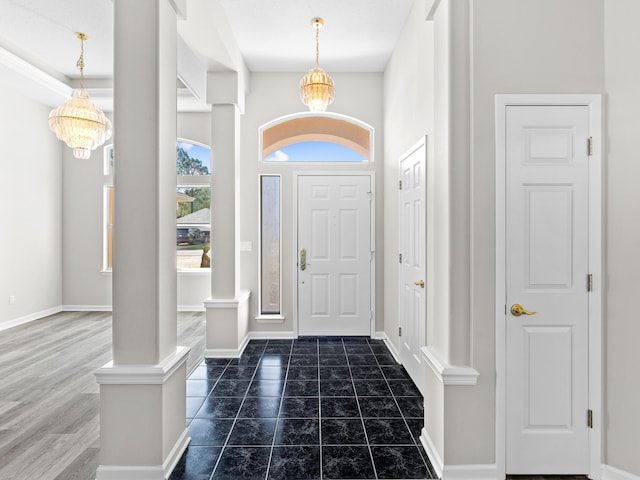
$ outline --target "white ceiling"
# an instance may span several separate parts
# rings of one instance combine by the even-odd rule
[[[311,24],[313,17],[322,17],[326,22],[320,33],[320,64],[329,72],[383,72],[414,0],[220,0],[223,6],[249,70],[254,71],[304,71],[314,66],[315,56],[315,31]]]
[[[190,66],[200,65],[202,79],[206,70],[239,69],[257,72],[304,72],[315,65],[315,32],[311,24],[312,17],[322,17],[326,24],[320,31],[320,65],[330,73],[343,72],[380,72],[384,70],[408,15],[415,0],[239,0],[187,0],[187,17],[178,21],[178,30],[188,49],[182,51]],[[80,51],[80,43],[73,32],[82,31],[89,37],[85,45],[85,85],[95,103],[101,108],[108,110],[112,108],[111,90],[113,66],[113,0],[0,0],[0,82],[10,84],[53,106],[70,94],[70,86],[76,86],[79,75],[76,64]],[[184,88],[178,102],[188,105],[182,111],[197,110],[204,107],[202,91],[196,92],[191,84],[189,88],[193,96]]]
[[[226,12],[228,22],[250,71],[304,71],[312,67],[314,62],[314,31],[310,23],[312,18],[318,16],[324,18],[326,23],[320,32],[320,64],[329,71],[383,71],[414,0],[258,0],[218,0]],[[82,31],[90,35],[85,47],[85,76],[97,78],[110,77],[113,63],[113,0],[0,0],[0,45],[48,72],[56,72],[72,78],[79,77],[75,65],[79,52],[79,42],[72,32]],[[198,52],[206,58],[208,52]],[[187,4],[187,16],[189,11],[189,0]]]

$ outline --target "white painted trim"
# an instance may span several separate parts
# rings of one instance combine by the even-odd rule
[[[248,343],[250,339],[249,335],[244,337],[244,338],[237,349],[220,349],[216,348],[212,349],[205,349],[204,354],[204,358],[239,358],[242,354]]]
[[[253,331],[249,333],[249,339],[263,340],[267,340],[271,339],[275,340],[284,339],[294,339],[298,338],[297,334],[292,331]]]
[[[420,324],[414,334],[418,339],[419,348],[427,344],[427,323],[433,317],[431,301],[434,297],[434,285],[429,279],[436,278],[433,259],[434,243],[429,241],[429,235],[432,230],[431,225],[433,218],[432,205],[429,188],[432,173],[428,151],[428,136],[424,135],[402,154],[397,161],[398,183],[403,182],[403,162],[411,157],[423,148],[424,152],[420,162],[423,168],[424,182],[421,198],[423,202],[424,214],[424,244],[422,249],[425,261],[421,271],[421,278],[427,281],[423,302],[424,310]],[[406,302],[402,301],[404,297],[405,281],[405,270],[401,262],[397,264],[398,283],[397,287],[398,301],[398,326],[400,330],[404,328],[406,335]],[[398,238],[398,247],[406,246],[405,237],[405,215],[403,211],[403,197],[406,186],[398,189],[396,193],[397,197]],[[414,353],[407,350],[404,340],[399,333],[400,351],[395,358],[406,367],[413,362]],[[413,374],[408,369],[407,372],[424,396],[426,392],[425,380],[420,373]],[[408,252],[400,251],[399,253],[406,256]],[[418,372],[423,369],[418,363]],[[421,232],[416,236],[423,236]],[[413,245],[414,249],[420,245]]]
[[[437,478],[444,480],[495,480],[504,477],[498,476],[496,464],[455,465],[445,465],[427,431],[424,427],[421,432],[420,440],[435,471]]]
[[[268,324],[283,324],[285,321],[286,319],[287,318],[281,315],[260,315],[255,317],[255,319],[257,323]]]
[[[169,356],[157,365],[114,365],[112,360],[95,372],[97,384],[136,385],[164,384],[173,374],[177,369],[186,363],[188,355],[190,351],[189,347],[178,346],[174,354]]]
[[[383,332],[374,332],[371,336],[372,339],[376,339],[383,340],[394,359],[398,364],[401,364],[399,353],[396,347],[386,333],[387,332],[381,331]]]
[[[602,476],[602,480],[640,480],[640,476],[635,475],[631,473],[624,471],[608,465],[603,464],[601,467]]]
[[[179,438],[163,463],[163,470],[165,474],[165,478],[169,478],[170,475],[179,461],[182,456],[184,452],[187,448],[191,440],[189,433],[188,428],[184,429]]]
[[[6,67],[11,72],[13,72],[28,83],[33,83],[37,90],[41,91],[48,100],[47,105],[54,106],[59,102],[63,102],[67,100],[71,97],[73,89],[68,85],[53,76],[21,58],[8,50],[0,47],[0,66]]]
[[[421,433],[420,440],[435,471],[436,477],[441,479],[444,467],[444,463],[432,440],[429,435],[427,429],[423,427]],[[495,478],[501,478],[500,476]]]
[[[435,14],[440,4],[440,0],[426,0],[425,3],[425,19],[428,21],[433,21],[434,19]]]
[[[376,304],[375,300],[376,296],[376,247],[375,243],[376,231],[376,226],[375,222],[376,214],[376,180],[375,171],[369,170],[361,171],[297,171],[293,172],[293,219],[292,223],[293,227],[292,231],[294,248],[292,266],[293,271],[292,280],[295,286],[293,292],[293,303],[294,319],[293,319],[295,338],[297,338],[299,331],[298,288],[298,252],[297,248],[298,242],[298,179],[302,176],[368,176],[370,180],[371,201],[370,220],[370,232],[371,250],[373,253],[370,265],[371,284],[370,293],[370,310],[371,314],[369,334],[371,336],[375,332],[376,318]]]
[[[283,304],[283,250],[283,218],[282,214],[283,196],[283,177],[282,173],[259,173],[258,180],[257,192],[259,192],[257,200],[258,200],[257,212],[258,230],[258,291],[257,310],[262,313],[262,290],[263,292],[262,255],[263,250],[262,241],[262,180],[266,177],[277,177],[279,181],[278,183],[279,189],[279,210],[278,214],[279,222],[278,229],[279,243],[278,247],[279,255],[279,297],[278,301],[280,313],[282,312]],[[255,319],[260,323],[276,323],[271,319],[281,318],[283,323],[285,318],[280,315],[259,314]]]
[[[380,340],[384,340],[387,338],[388,338],[385,332],[383,331],[376,331],[372,333],[371,338],[371,339]]]
[[[594,276],[593,289],[589,297],[589,405],[594,414],[594,426],[589,431],[590,478],[596,480],[601,478],[602,436],[602,294],[602,150],[602,96],[598,94],[509,94],[495,96],[495,189],[496,236],[495,253],[496,268],[495,311],[496,371],[495,454],[497,473],[496,478],[504,478],[506,474],[506,394],[505,375],[506,347],[505,316],[501,307],[505,302],[506,281],[505,274],[505,207],[505,176],[506,154],[505,150],[506,132],[506,107],[510,105],[588,105],[590,112],[589,129],[594,142],[594,151],[589,160],[589,255],[590,273]]]
[[[442,480],[494,480],[501,477],[497,477],[497,469],[495,464],[477,464],[475,465],[445,465],[442,474]]]
[[[62,305],[62,311],[103,311],[108,312],[112,311],[112,304],[107,304],[105,305]]]
[[[61,306],[57,306],[37,312],[20,317],[15,319],[7,320],[0,323],[0,331],[6,330],[10,328],[28,323],[63,311],[63,309]]]
[[[188,430],[185,428],[169,454],[161,466],[118,466],[110,465],[108,466],[100,465],[96,472],[96,480],[164,480],[169,477],[186,449],[191,441]]]
[[[202,312],[206,311],[206,310],[203,304],[199,304],[201,305],[178,305],[177,307],[177,311],[180,312]]]
[[[108,304],[108,305],[61,305],[61,311],[103,311],[108,312],[112,311],[112,305]],[[204,312],[205,308],[203,304],[199,304],[197,305],[177,305],[177,312]]]
[[[166,477],[162,466],[105,466],[101,465],[97,468],[96,475],[96,480],[164,480]]]
[[[236,298],[209,298],[203,301],[205,309],[225,309],[236,308],[242,303],[246,302],[250,298],[251,292],[247,290],[241,290]]]
[[[443,385],[452,386],[472,386],[477,384],[479,372],[470,366],[454,366],[441,359],[433,347],[430,346],[421,348],[422,357],[438,378]]]

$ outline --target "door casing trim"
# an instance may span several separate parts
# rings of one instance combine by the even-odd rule
[[[376,306],[375,302],[376,276],[376,253],[375,236],[376,228],[375,221],[376,187],[374,171],[295,171],[292,176],[293,178],[293,206],[292,204],[293,216],[292,222],[293,228],[293,245],[295,246],[292,259],[292,277],[295,290],[293,296],[293,312],[294,316],[293,325],[295,339],[299,336],[298,282],[298,253],[297,249],[298,241],[298,178],[304,176],[364,176],[369,177],[370,181],[371,199],[370,222],[370,238],[372,255],[371,264],[370,310],[371,308],[370,330],[369,334],[372,338],[376,330]]]
[[[506,315],[504,311],[506,288],[505,266],[506,228],[505,220],[506,208],[505,188],[506,184],[506,110],[508,106],[587,106],[589,110],[589,130],[593,140],[593,154],[589,158],[589,268],[594,280],[592,290],[589,296],[589,407],[593,412],[593,428],[589,430],[589,478],[596,480],[601,478],[602,432],[602,301],[603,289],[602,246],[602,111],[600,94],[510,94],[495,96],[495,213],[496,217],[495,260],[495,330],[496,352],[495,455],[498,478],[506,478],[506,332],[505,325]]]

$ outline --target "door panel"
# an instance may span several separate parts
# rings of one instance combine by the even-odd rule
[[[589,325],[587,279],[588,271],[588,162],[589,114],[587,106],[508,106],[506,144],[506,293],[506,465],[508,474],[585,474],[589,470],[587,417],[588,403],[588,329]],[[518,316],[510,311],[513,304],[519,304],[531,313]]]
[[[371,263],[373,255],[371,245],[371,188],[369,176],[314,176],[300,175],[298,179],[298,256],[302,248],[306,250],[306,266],[304,271],[298,263],[298,304],[299,318],[298,335],[371,335]]]
[[[402,185],[399,198],[400,210],[399,224],[400,236],[399,241],[402,258],[400,266],[400,326],[402,330],[400,352],[401,360],[407,371],[424,395],[423,376],[421,372],[423,367],[420,350],[426,343],[426,284],[429,280],[426,275],[426,143],[422,141],[400,159],[400,172]]]

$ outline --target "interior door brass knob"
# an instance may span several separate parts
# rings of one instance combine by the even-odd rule
[[[535,315],[539,312],[533,311],[528,311],[523,308],[520,304],[516,304],[512,305],[511,310],[512,315],[516,316],[527,315]]]
[[[422,280],[414,282],[414,284],[421,287],[422,288],[424,288],[425,284],[426,283]]]

